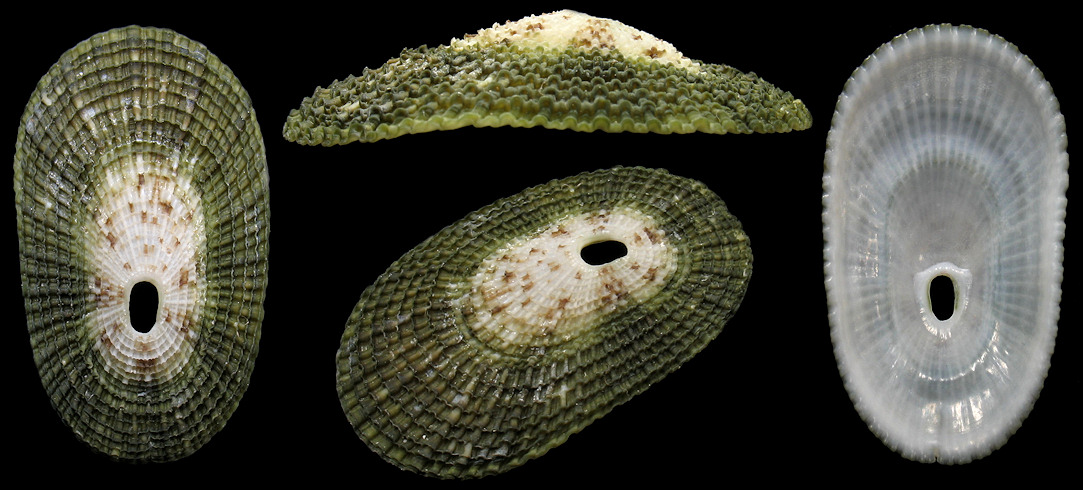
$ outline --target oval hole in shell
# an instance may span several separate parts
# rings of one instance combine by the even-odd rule
[[[597,266],[607,264],[627,255],[628,251],[627,246],[622,242],[615,240],[605,240],[586,245],[580,252],[581,258],[588,264]]]
[[[945,321],[951,318],[954,314],[956,303],[955,289],[956,287],[953,280],[949,277],[945,275],[938,275],[931,280],[929,284],[929,293],[931,309],[935,317],[941,321]]]
[[[154,327],[157,321],[160,302],[160,291],[153,283],[146,281],[140,281],[132,286],[128,302],[130,322],[133,328],[140,333],[149,333]]]

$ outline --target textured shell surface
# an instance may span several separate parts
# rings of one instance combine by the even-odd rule
[[[840,372],[858,412],[886,445],[908,458],[925,462],[962,463],[988,455],[1018,429],[1036,401],[1048,370],[1056,336],[1062,280],[1068,158],[1065,124],[1052,90],[1031,61],[1006,40],[977,28],[936,25],[913,30],[882,46],[856,70],[840,96],[829,137],[823,185],[826,280],[832,336]],[[952,293],[940,297],[929,291],[937,277],[950,279]],[[937,301],[947,303],[946,314],[936,313]]]
[[[287,140],[309,145],[337,145],[356,141],[371,142],[407,134],[474,126],[540,127],[581,131],[680,133],[702,132],[717,133],[785,132],[809,128],[812,116],[801,101],[750,73],[744,73],[725,65],[708,64],[686,58],[672,44],[614,20],[564,10],[507,22],[434,48],[407,49],[380,67],[320,88],[289,115],[282,132]]]
[[[384,459],[404,469],[442,478],[474,478],[499,473],[538,457],[678,368],[716,337],[741,304],[751,273],[752,257],[747,236],[721,200],[702,183],[655,169],[619,167],[552,181],[498,201],[445,228],[397,260],[363,294],[348,321],[338,353],[338,387],[342,409],[362,440]],[[608,261],[589,261],[580,253],[591,244],[618,242],[625,248]]]
[[[249,96],[229,68],[201,44],[171,30],[131,26],[97,34],[66,52],[41,79],[27,104],[18,131],[14,164],[14,183],[23,297],[33,354],[44,387],[55,410],[81,441],[112,458],[131,461],[170,461],[194,453],[225,425],[247,388],[257,354],[267,278],[268,230],[268,178],[263,140]],[[155,312],[149,326],[136,328],[131,311],[147,308]],[[153,291],[133,305],[132,291],[147,282]]]

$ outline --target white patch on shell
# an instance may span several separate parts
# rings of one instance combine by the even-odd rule
[[[546,14],[529,16],[514,22],[510,21],[502,25],[494,24],[492,28],[480,30],[477,34],[467,36],[463,39],[453,39],[450,46],[454,49],[474,49],[492,46],[503,43],[517,45],[528,49],[563,50],[570,46],[586,50],[597,48],[604,50],[615,50],[626,58],[647,61],[653,60],[697,72],[701,69],[699,64],[686,57],[671,44],[643,31],[614,20],[594,17],[570,9]]]
[[[88,278],[94,309],[89,315],[90,335],[94,335],[94,346],[101,354],[108,369],[123,381],[166,381],[182,370],[198,337],[199,309],[196,304],[202,296],[203,278],[199,259],[205,246],[203,217],[199,195],[186,177],[162,169],[172,166],[155,164],[137,155],[122,158],[106,172],[96,195],[99,204],[87,231],[92,271]],[[135,284],[145,281],[152,283],[159,292],[159,306],[155,324],[147,333],[141,333],[132,326],[129,311],[130,292]]]
[[[530,237],[508,244],[485,259],[473,279],[468,303],[473,309],[471,327],[479,339],[500,350],[514,353],[524,348],[553,346],[563,343],[602,323],[607,315],[652,297],[665,285],[676,267],[676,250],[671,247],[665,234],[650,217],[631,208],[589,213],[569,217]],[[581,258],[581,251],[585,246],[611,240],[623,243],[627,249],[627,255],[604,264],[591,266]]]

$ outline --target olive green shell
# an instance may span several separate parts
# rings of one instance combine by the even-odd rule
[[[97,34],[66,52],[41,80],[30,98],[20,124],[14,162],[14,181],[23,294],[33,355],[50,402],[76,436],[97,451],[121,460],[162,461],[179,459],[197,450],[225,425],[248,386],[257,353],[267,277],[268,179],[263,141],[249,96],[230,70],[204,46],[170,30],[131,26]],[[161,300],[156,322],[148,335],[136,334],[127,315],[103,316],[103,309],[123,306],[133,280],[157,281]],[[129,283],[108,283],[112,275],[123,276],[141,258],[117,254],[140,249],[166,262],[145,261],[146,271],[127,276]],[[174,237],[146,235],[168,229],[191,231],[191,244]],[[157,334],[163,336],[165,355],[157,356],[149,339]],[[191,300],[187,307],[174,307],[168,298],[177,293]],[[145,339],[119,346],[117,339]],[[143,202],[138,195],[152,196],[157,202]]]
[[[729,66],[700,63],[700,72],[653,61],[628,60],[615,50],[570,48],[560,51],[501,46],[460,50],[447,47],[407,49],[378,69],[366,69],[360,77],[352,76],[319,89],[288,116],[283,132],[285,139],[302,144],[330,146],[358,141],[371,142],[407,134],[474,126],[540,127],[581,131],[680,133],[768,133],[807,129],[811,124],[811,115],[803,103],[752,73],[743,73]]]
[[[665,170],[619,167],[552,181],[500,200],[469,215],[441,231],[401,257],[365,291],[348,320],[337,358],[339,395],[344,412],[362,440],[381,457],[403,469],[441,478],[474,478],[502,472],[541,455],[678,368],[716,337],[741,304],[751,273],[752,257],[747,236],[721,199],[700,182],[668,174]],[[510,243],[533,237],[567,217],[626,207],[654,220],[676,258],[674,270],[652,296],[625,303],[576,335],[524,349],[498,349],[490,339],[479,339],[468,323],[480,314],[469,305],[470,283],[485,258]],[[622,258],[607,265],[620,269],[636,269],[638,265]]]

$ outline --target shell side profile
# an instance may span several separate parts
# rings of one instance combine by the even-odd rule
[[[268,232],[268,177],[263,140],[249,96],[231,71],[203,45],[171,30],[131,26],[96,34],[65,53],[42,78],[28,102],[19,127],[13,168],[23,296],[34,360],[53,407],[78,438],[97,451],[123,461],[171,461],[195,452],[224,426],[248,386],[258,349],[267,276]],[[155,311],[149,328],[135,326],[131,315],[139,308]],[[142,286],[150,291],[133,305],[133,290]]]
[[[801,101],[750,73],[742,73],[729,66],[708,64],[688,59],[668,43],[619,22],[564,10],[494,26],[434,48],[407,49],[378,69],[366,69],[360,77],[352,76],[317,90],[289,115],[282,132],[287,140],[307,145],[339,145],[356,141],[371,142],[407,134],[474,126],[540,127],[581,131],[680,133],[702,132],[719,133],[785,132],[809,128],[812,116]]]
[[[716,337],[741,304],[751,273],[752,257],[747,236],[720,198],[700,182],[652,169],[618,167],[551,181],[488,205],[442,230],[400,258],[364,292],[348,321],[337,356],[339,396],[344,412],[361,439],[381,457],[403,469],[441,478],[475,478],[503,472],[541,455],[678,368]],[[591,264],[581,254],[586,246],[615,241],[626,246],[626,254],[608,262]]]
[[[857,411],[886,446],[912,460],[953,464],[981,458],[1003,445],[1020,426],[1038,397],[1048,370],[1056,336],[1062,280],[1068,162],[1065,123],[1051,88],[1032,62],[1007,41],[984,30],[938,24],[910,31],[882,46],[856,70],[840,96],[828,140],[823,183],[825,268],[832,338],[840,371]],[[941,279],[950,293],[939,297],[933,290]],[[945,314],[937,312],[938,301],[946,306]]]

